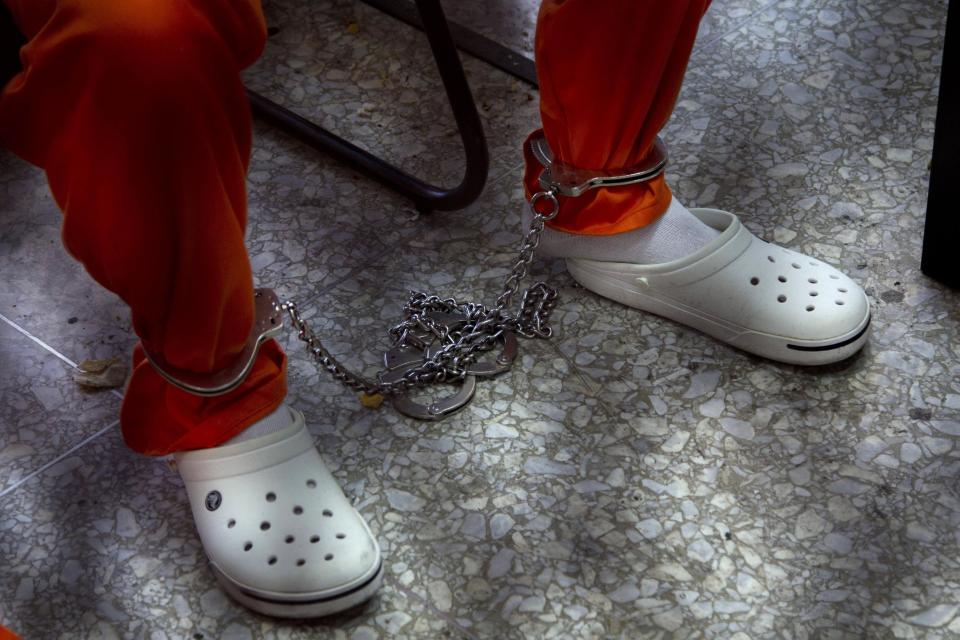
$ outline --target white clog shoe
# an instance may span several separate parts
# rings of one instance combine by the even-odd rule
[[[290,409],[293,425],[282,430],[247,442],[175,454],[178,469],[186,485],[196,525],[215,574],[226,592],[246,607],[272,617],[309,618],[334,614],[366,601],[378,590],[384,574],[379,547],[366,523],[349,502],[321,459],[300,413]]]
[[[853,355],[866,341],[871,320],[869,301],[860,286],[836,269],[820,261],[756,238],[733,214],[715,209],[693,209],[689,210],[704,223],[721,232],[716,239],[687,257],[664,263],[642,265],[566,257],[567,270],[585,288],[626,305],[661,316],[696,329],[740,349],[780,362],[804,365],[820,365],[839,361]]]

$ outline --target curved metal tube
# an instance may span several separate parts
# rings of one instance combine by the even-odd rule
[[[447,189],[435,186],[411,175],[255,92],[247,91],[254,113],[278,128],[317,149],[331,154],[363,174],[410,198],[421,212],[462,209],[477,199],[485,184],[489,168],[489,156],[481,122],[444,14],[438,0],[415,0],[462,140],[465,153],[465,169],[463,178],[457,186]]]

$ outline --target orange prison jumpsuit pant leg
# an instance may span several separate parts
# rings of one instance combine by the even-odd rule
[[[658,132],[670,118],[700,21],[710,0],[543,0],[539,13],[535,44],[536,67],[540,86],[542,129],[557,159],[580,168],[615,170],[637,166],[649,152]],[[594,189],[577,198],[561,198],[560,214],[547,225],[560,230],[587,235],[608,235],[644,227],[665,212],[672,196],[662,176],[649,182],[607,189]],[[528,196],[541,190],[538,179],[542,169],[525,143],[525,185]]]
[[[267,36],[259,0],[3,0],[29,43],[21,50],[22,72],[9,81],[0,94],[0,144],[45,170],[54,197],[63,211],[63,242],[99,284],[119,295],[131,308],[134,329],[145,347],[179,368],[205,373],[223,368],[239,354],[253,325],[252,275],[244,243],[246,216],[245,176],[251,152],[251,116],[239,72],[259,56]],[[136,451],[153,455],[219,445],[277,407],[285,395],[285,355],[272,340],[263,348],[251,374],[240,388],[221,397],[203,398],[181,391],[164,381],[145,360],[141,346],[135,350],[133,371],[120,414],[124,440]]]
[[[0,640],[20,640],[18,636],[8,629],[0,624]]]

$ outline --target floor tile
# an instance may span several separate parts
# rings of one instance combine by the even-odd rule
[[[0,382],[0,494],[11,489],[34,471],[49,463],[117,419],[121,399],[109,391],[87,391],[73,381],[70,366],[4,322],[0,322],[0,368],[4,373]]]
[[[459,2],[448,0],[442,4],[447,19],[474,31],[532,60],[537,11],[540,3],[536,0],[494,0],[482,3]]]

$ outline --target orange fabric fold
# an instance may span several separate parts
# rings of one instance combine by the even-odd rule
[[[568,164],[590,170],[627,170],[640,164],[650,151],[656,135],[672,113],[701,18],[710,0],[679,0],[668,2],[625,0],[544,0],[540,6],[535,45],[543,131],[556,158]],[[568,232],[590,235],[616,234],[645,226],[665,212],[672,196],[662,176],[648,182],[613,188],[594,189],[577,198],[562,198],[560,213],[548,226]],[[541,189],[538,181],[541,169],[525,143],[525,186],[529,196]]]
[[[133,449],[146,454],[158,455],[170,452],[204,448],[220,444],[238,434],[244,428],[273,411],[286,395],[286,356],[278,344],[271,339],[263,345],[253,368],[241,387],[229,394],[206,398],[183,391],[167,383],[148,362],[141,346],[135,349],[133,358],[134,368],[125,398],[154,398],[154,402],[124,402],[121,412],[121,425],[153,425],[153,428],[123,428],[124,441]],[[158,426],[155,412],[159,409],[163,412],[162,429]]]
[[[251,152],[252,123],[240,71],[260,54],[267,34],[258,0],[122,0],[4,0],[28,41],[21,51],[23,71],[8,82],[0,96],[0,143],[45,170],[52,192],[63,213],[63,243],[98,282],[121,297],[131,308],[134,330],[149,350],[179,368],[202,373],[220,370],[239,355],[252,327],[254,312],[252,275],[244,241],[247,210],[245,176]],[[140,352],[134,355],[134,372],[121,410],[121,428],[130,447],[145,454],[165,454],[179,449],[216,446],[276,407],[285,395],[285,358],[273,342],[262,351],[251,376],[238,390],[220,398],[202,399],[176,390],[151,370]]]

